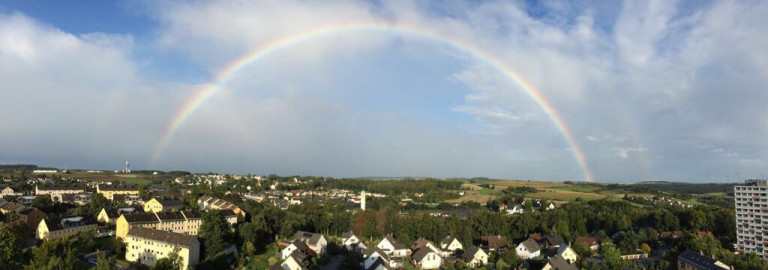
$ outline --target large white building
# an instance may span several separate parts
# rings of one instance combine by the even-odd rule
[[[737,235],[737,252],[750,252],[757,253],[760,257],[764,259],[768,258],[768,227],[768,180],[746,180],[744,185],[734,186],[735,202],[735,212]]]

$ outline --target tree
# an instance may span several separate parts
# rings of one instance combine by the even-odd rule
[[[76,256],[77,252],[70,242],[68,237],[57,239],[43,242],[41,246],[33,248],[32,253],[31,263],[24,268],[28,270],[74,270],[77,260]]]
[[[651,248],[647,243],[643,243],[641,246],[641,248],[646,254],[650,254],[651,250]]]
[[[210,258],[214,256],[218,253],[224,251],[232,240],[232,235],[229,226],[221,212],[217,211],[208,211],[202,214],[202,222],[199,228],[198,237],[202,239],[203,247],[207,258]]]
[[[32,206],[37,208],[46,213],[50,213],[53,207],[53,203],[51,200],[50,196],[37,196],[32,202]]]
[[[10,269],[17,269],[21,267],[21,255],[22,255],[18,237],[8,225],[0,223],[0,266],[7,267]]]
[[[104,252],[102,252],[98,254],[97,260],[97,264],[95,268],[95,270],[117,270],[115,256],[111,256],[107,257]]]
[[[602,242],[601,251],[604,257],[603,260],[603,267],[607,269],[621,269],[622,262],[620,258],[621,254],[619,250],[611,243],[610,244],[607,240]]]
[[[101,210],[109,205],[109,201],[101,194],[100,193],[96,193],[91,196],[91,199],[89,205],[89,210],[90,214],[97,217]]]
[[[175,248],[167,257],[159,259],[154,265],[153,270],[179,270],[183,265],[182,258],[178,254],[178,248]]]

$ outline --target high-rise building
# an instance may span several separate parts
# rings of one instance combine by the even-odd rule
[[[735,212],[737,235],[737,251],[742,253],[751,252],[756,253],[763,259],[768,258],[768,180],[746,180],[744,185],[734,186],[735,206]]]

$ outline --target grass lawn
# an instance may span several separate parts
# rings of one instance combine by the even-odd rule
[[[581,185],[569,185],[571,186],[567,186],[551,187],[547,189],[560,190],[576,191],[581,192],[593,192],[599,189],[600,188],[595,186]]]
[[[128,178],[124,180],[126,184],[135,184],[144,185],[151,184],[151,181],[147,179],[141,178]]]
[[[494,190],[485,188],[481,190],[478,192],[482,195],[498,195],[500,192],[498,190]]]

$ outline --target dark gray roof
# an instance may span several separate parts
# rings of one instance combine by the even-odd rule
[[[193,210],[189,211],[187,210],[181,211],[181,213],[188,219],[200,219],[202,216],[202,212],[197,210]]]
[[[144,228],[143,227],[131,226],[127,235],[128,236],[132,236],[167,243],[173,245],[183,246],[188,247],[197,242],[197,238],[195,236],[159,230]]]
[[[532,252],[535,252],[541,249],[537,242],[530,238],[527,239],[527,240],[521,243],[522,245]]]
[[[184,214],[183,216],[181,212],[156,212],[157,217],[162,221],[182,220],[185,220]]]
[[[419,249],[414,253],[413,258],[413,259],[419,262],[423,260],[429,253],[434,253],[434,252],[431,248],[425,247]]]
[[[478,246],[471,245],[463,254],[462,257],[466,262],[470,262],[474,257],[477,252],[481,250]]]
[[[452,243],[455,239],[455,237],[449,236],[447,236],[447,237],[442,240],[441,239],[441,244],[448,245]]]
[[[551,245],[555,246],[563,244],[565,242],[563,238],[563,237],[556,235],[545,235],[541,238],[543,238],[543,241],[545,241],[549,243],[549,245]]]
[[[84,186],[72,185],[56,185],[48,186],[40,185],[36,187],[39,190],[84,190],[85,188]]]
[[[156,199],[159,203],[165,207],[174,206],[183,206],[184,204],[181,200],[175,199]]]
[[[554,269],[561,270],[576,270],[580,269],[575,264],[569,264],[561,255],[557,255],[553,257],[552,257],[548,260],[548,264]]]
[[[383,266],[386,269],[393,269],[381,258],[377,258],[374,262],[370,267],[366,268],[366,270],[374,270],[378,268],[379,266]]]
[[[346,239],[349,238],[355,234],[351,231],[348,232],[343,232],[342,234],[342,238]]]
[[[44,219],[49,231],[54,231],[69,228],[79,227],[91,225],[96,225],[96,221],[88,214],[83,214],[79,215],[56,218],[58,217],[51,217]]]
[[[307,245],[302,242],[298,240],[295,240],[291,243],[298,248],[296,249],[302,252],[306,252],[309,248]]]
[[[698,252],[688,249],[682,253],[678,256],[678,260],[681,260],[688,264],[693,265],[697,267],[702,270],[722,270],[725,269],[715,264],[717,260],[707,256],[702,255]]]
[[[313,233],[302,231],[297,231],[294,236],[294,239],[303,241],[309,244],[316,245],[318,242],[322,236],[321,234]]]
[[[390,260],[390,259],[386,252],[385,252],[377,247],[374,246],[374,247],[366,249],[364,252],[364,257],[367,258],[373,254],[374,252],[378,252],[379,255],[384,259],[388,261]]]
[[[133,191],[138,190],[140,189],[138,185],[136,184],[127,184],[125,185],[98,185],[99,190],[106,191]]]
[[[146,212],[148,213],[137,213],[123,214],[123,216],[129,224],[130,223],[143,223],[156,222],[160,222],[155,214],[151,212]]]
[[[216,210],[214,211],[218,211],[223,215],[221,216],[228,217],[237,216],[237,214],[231,209],[219,209],[221,210]]]

